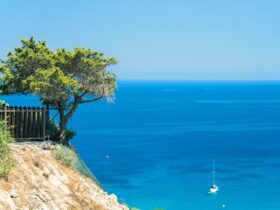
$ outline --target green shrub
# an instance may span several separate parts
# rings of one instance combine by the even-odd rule
[[[12,169],[13,165],[11,156],[11,152],[9,144],[13,142],[13,140],[11,136],[8,128],[5,122],[1,121],[0,122],[0,178],[5,178],[8,174],[11,169]]]
[[[91,172],[75,150],[75,148],[71,147],[71,148],[67,146],[57,144],[55,147],[52,151],[52,155],[57,161],[66,166],[73,169],[73,170],[77,171],[87,177],[91,179],[95,182],[102,188],[103,188],[101,184]]]
[[[0,100],[0,106],[8,106],[10,105],[3,100]]]
[[[54,142],[58,142],[59,136],[59,128],[58,124],[54,121],[51,121],[48,125],[47,134],[50,140]],[[74,138],[76,134],[77,133],[73,130],[75,129],[69,128],[71,129],[67,129],[65,135],[65,141],[64,139],[63,144],[69,146],[69,144],[70,140]]]
[[[54,158],[64,165],[68,167],[74,168],[73,167],[75,166],[76,162],[76,156],[75,152],[70,149],[71,148],[65,147],[66,146],[57,145],[53,151],[52,152]]]

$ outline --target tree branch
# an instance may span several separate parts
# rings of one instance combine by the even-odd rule
[[[75,96],[75,97],[72,107],[69,111],[65,116],[66,120],[68,121],[72,116],[76,110],[78,106],[79,102],[79,97]]]
[[[83,103],[94,102],[99,100],[105,97],[105,86],[103,82],[103,85],[102,92],[101,96],[97,97],[93,99],[86,100],[82,100],[83,96],[84,96],[89,92],[87,91],[86,91],[81,95],[79,99],[80,99],[79,102],[79,103]]]
[[[103,98],[104,98],[103,94],[102,96],[92,99],[88,100],[82,100],[78,103],[84,103],[97,101]]]

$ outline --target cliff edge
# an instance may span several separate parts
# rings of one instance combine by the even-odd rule
[[[71,168],[64,166],[55,159],[52,154],[52,149],[49,145],[47,147],[42,144],[15,143],[11,147],[14,166],[6,179],[0,179],[0,209],[22,210],[26,209],[39,209],[54,210],[59,209],[108,210],[128,210],[128,207],[119,203],[115,194],[109,195],[97,184],[92,180]]]

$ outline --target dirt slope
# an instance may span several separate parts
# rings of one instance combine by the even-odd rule
[[[60,209],[73,209],[77,210],[81,209],[108,210],[128,210],[127,206],[119,204],[115,195],[109,195],[98,186],[95,182],[72,169],[64,166],[57,162],[51,155],[51,148],[42,144],[26,144],[16,144],[12,145],[13,158],[15,165],[13,169],[6,180],[0,179],[0,209],[18,209],[22,210],[27,209],[49,209],[53,210]]]

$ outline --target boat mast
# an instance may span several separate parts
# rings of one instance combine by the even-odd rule
[[[215,159],[213,159],[213,173],[212,171],[213,177],[213,185],[215,185]]]

